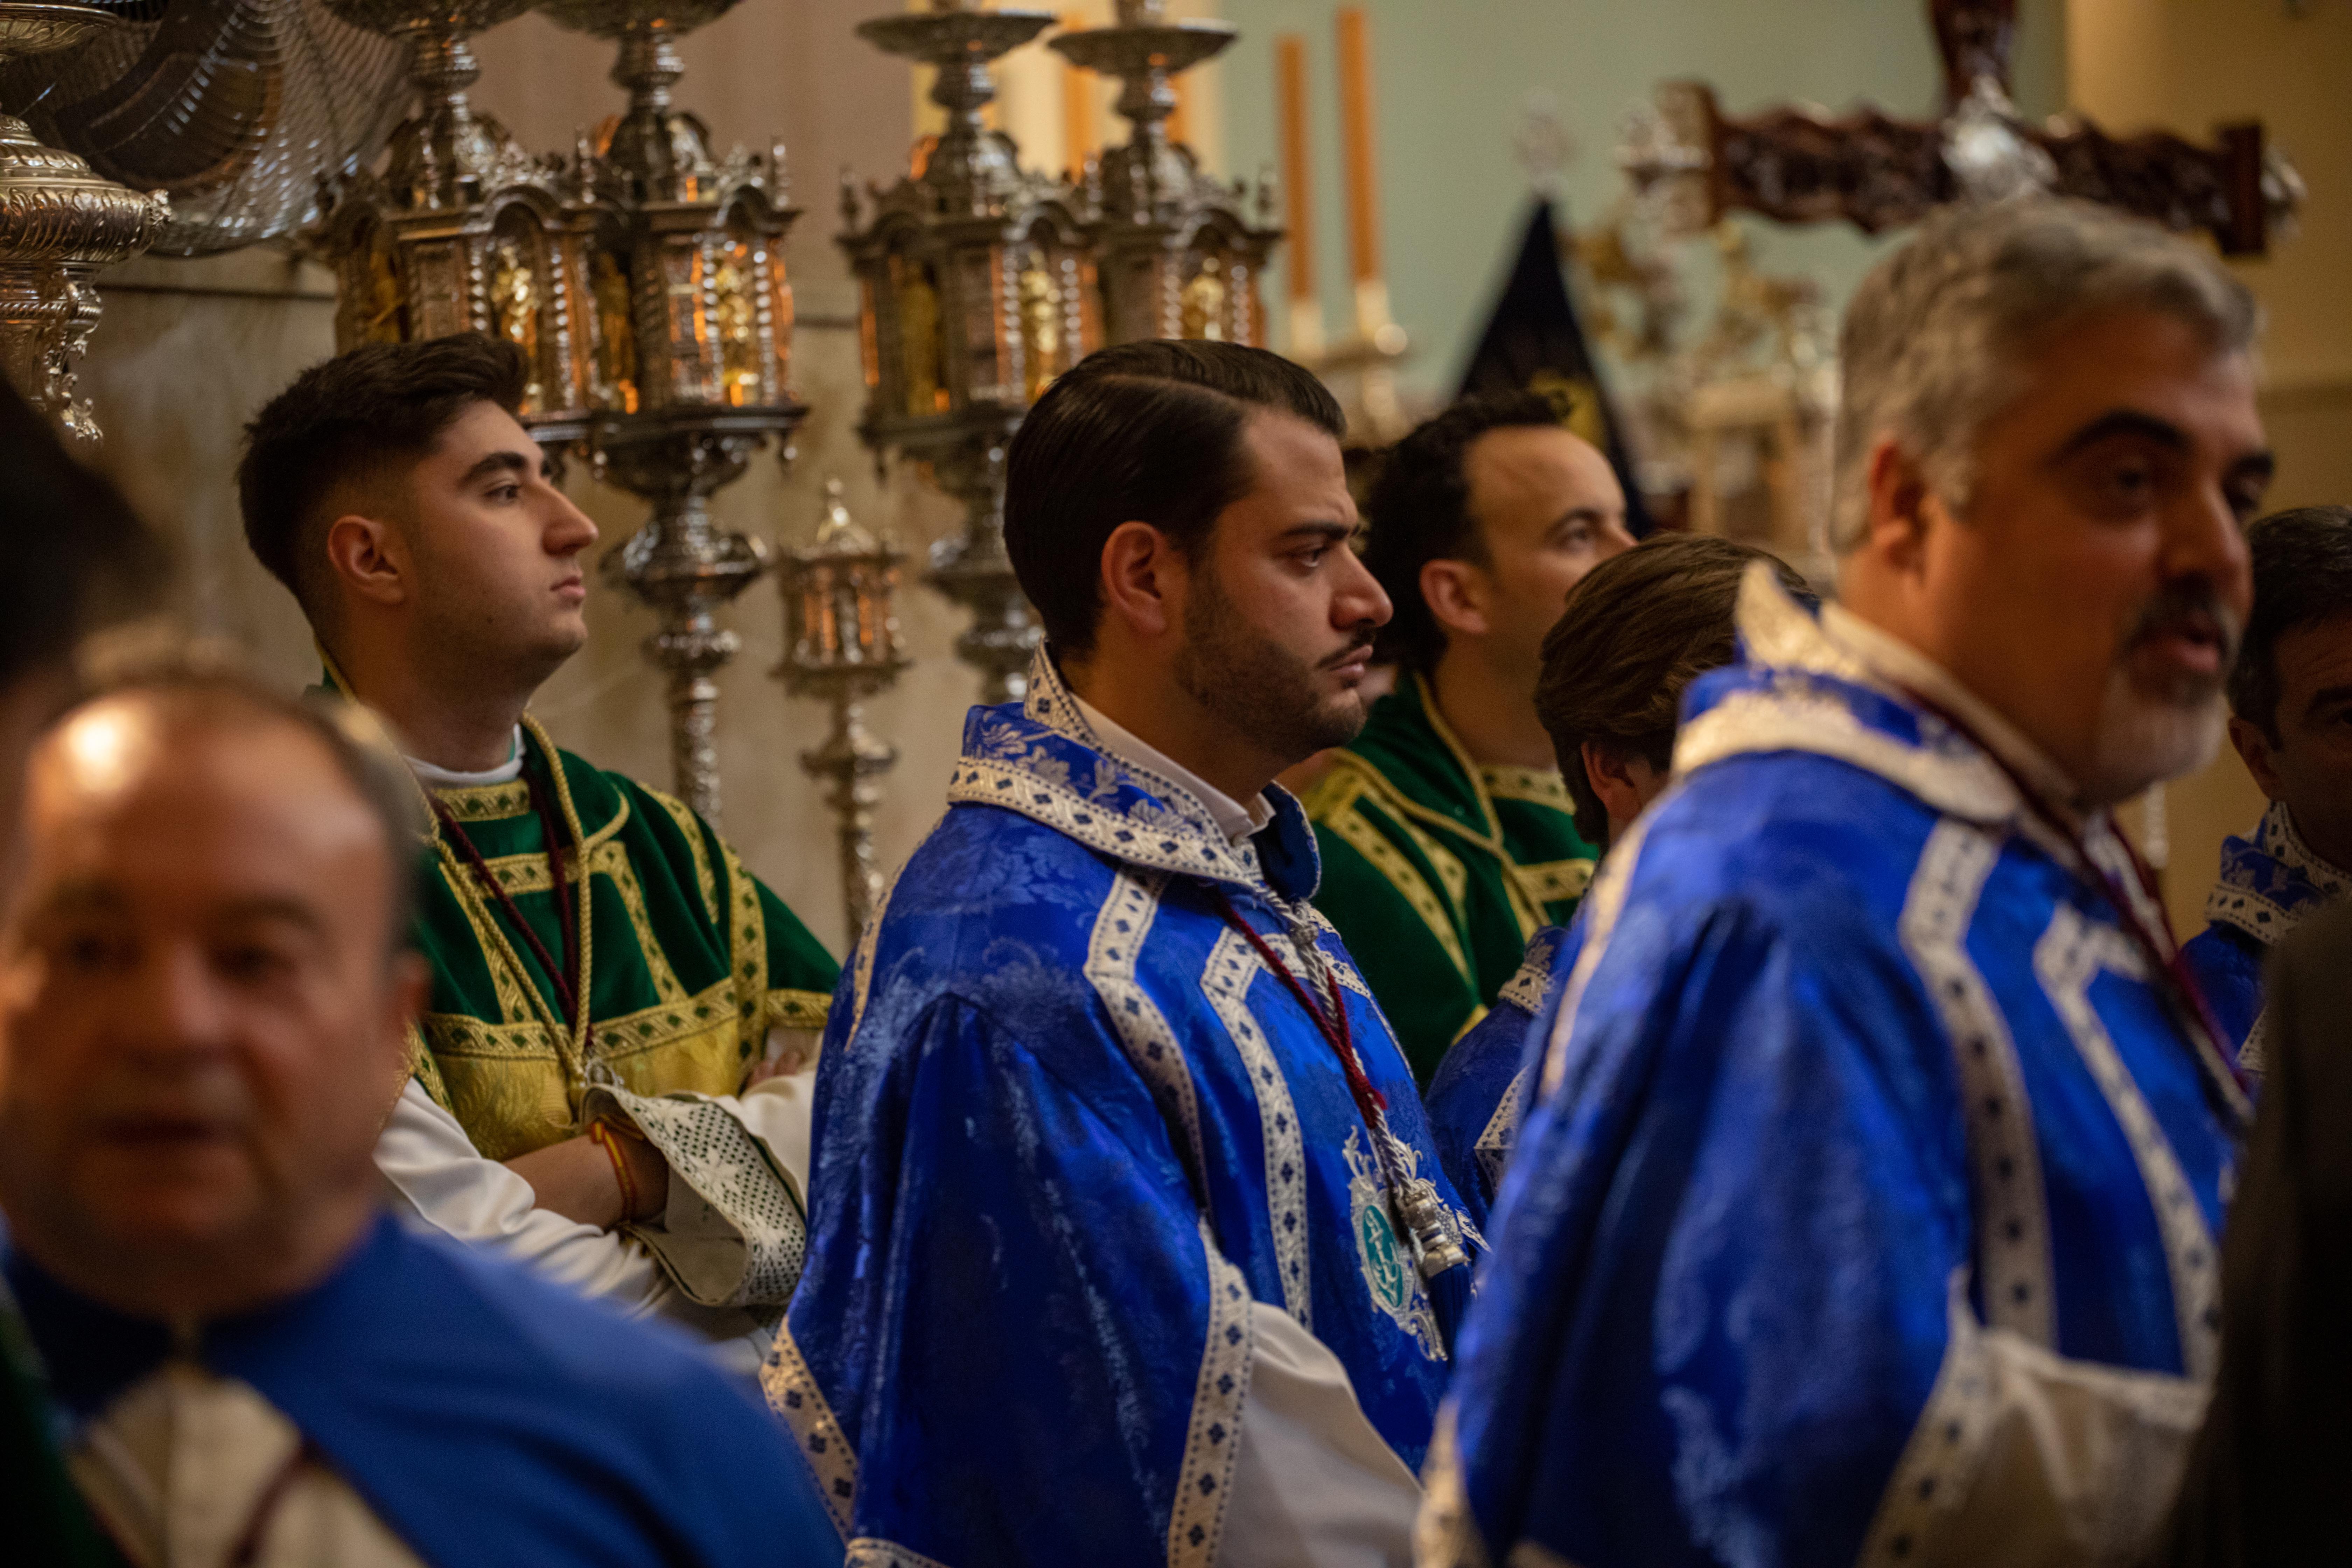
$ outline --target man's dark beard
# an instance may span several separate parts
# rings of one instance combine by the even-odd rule
[[[1296,762],[1353,739],[1365,722],[1365,709],[1354,694],[1327,700],[1318,696],[1315,668],[1257,633],[1224,595],[1215,573],[1204,562],[1193,575],[1193,588],[1184,616],[1185,642],[1172,667],[1177,685],[1202,706],[1269,752]],[[1326,662],[1335,666],[1372,642],[1372,628],[1368,623],[1360,632],[1360,640]]]

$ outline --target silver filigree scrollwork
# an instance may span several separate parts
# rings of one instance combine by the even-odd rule
[[[170,216],[168,200],[160,193],[142,195],[99,176],[82,158],[39,142],[23,119],[0,113],[0,372],[33,406],[54,417],[71,437],[93,443],[100,434],[89,402],[77,391],[75,369],[101,315],[93,274],[149,247]],[[108,13],[87,5],[6,0],[0,4],[0,63],[66,49],[117,20]]]

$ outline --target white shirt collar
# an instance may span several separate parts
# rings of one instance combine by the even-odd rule
[[[1106,752],[1137,767],[1162,774],[1198,797],[1230,844],[1239,844],[1272,821],[1273,810],[1262,791],[1244,803],[1237,801],[1131,733],[1073,691],[1070,696]]]
[[[2053,760],[2013,724],[1919,650],[1833,603],[1822,606],[1822,628],[1881,676],[1944,707],[2052,805],[2080,812],[2081,790]]]
[[[475,773],[446,769],[414,757],[405,759],[415,776],[427,789],[436,791],[488,786],[512,782],[520,776],[524,759],[522,735],[519,723],[512,733],[509,759],[494,768]]]

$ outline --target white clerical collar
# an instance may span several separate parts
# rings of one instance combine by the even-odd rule
[[[405,759],[417,779],[428,789],[436,791],[489,786],[512,782],[520,776],[524,759],[522,734],[519,723],[513,731],[509,760],[491,769],[476,772],[467,772],[446,769],[415,757]]]
[[[1161,773],[1198,797],[1231,844],[1238,844],[1271,822],[1274,812],[1262,791],[1246,803],[1240,803],[1131,733],[1073,691],[1070,696],[1106,752],[1139,768]]]
[[[1822,606],[1821,626],[1881,676],[1948,710],[2053,805],[2080,810],[2081,790],[2053,760],[2011,722],[1982,700],[1938,664],[1916,648],[1833,603]]]

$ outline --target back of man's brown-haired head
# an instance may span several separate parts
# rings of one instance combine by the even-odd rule
[[[1800,574],[1764,551],[1716,535],[1662,533],[1596,566],[1570,595],[1564,614],[1545,639],[1536,702],[1574,804],[1577,829],[1590,843],[1607,844],[1608,816],[1586,773],[1581,752],[1588,742],[1664,773],[1670,764],[1682,694],[1697,675],[1729,663],[1736,654],[1735,608],[1741,580],[1752,561],[1770,561],[1785,588],[1810,605],[1817,599]]]
[[[397,504],[394,488],[468,408],[484,401],[518,413],[528,384],[528,362],[517,345],[477,331],[416,343],[364,345],[306,370],[247,426],[247,445],[238,470],[240,505],[247,544],[264,566],[293,593],[316,629],[326,630],[336,604],[324,550],[327,530],[336,517],[358,505]]]

